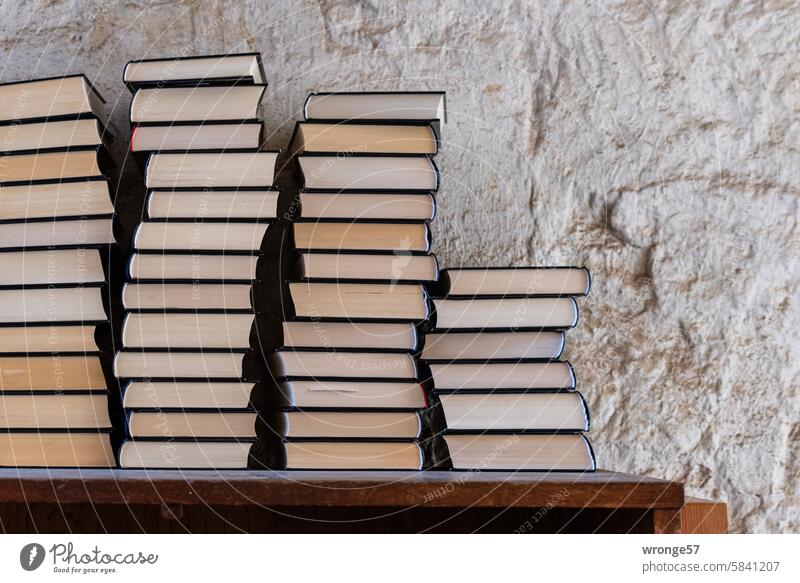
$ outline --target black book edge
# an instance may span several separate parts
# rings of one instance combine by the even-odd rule
[[[376,190],[403,192],[411,194],[438,192],[441,182],[441,176],[440,171],[433,157],[426,154],[407,154],[401,155],[389,153],[373,153],[369,154],[353,153],[349,153],[345,156],[340,154],[322,153],[314,153],[310,152],[293,156],[292,158],[296,163],[296,167],[300,177],[300,186],[302,190],[308,190],[312,189],[318,192],[323,192],[327,191],[336,192],[340,192],[347,189],[353,193],[363,192],[370,193]],[[301,159],[305,157],[309,158],[316,157],[327,157],[336,159],[345,158],[366,158],[370,157],[381,158],[423,158],[427,159],[431,166],[435,177],[435,183],[433,189],[425,189],[403,188],[394,189],[390,188],[354,188],[350,189],[340,188],[332,188],[328,189],[313,187],[307,187],[306,182],[305,175],[302,169]]]
[[[519,360],[519,358],[502,358],[470,359],[453,358],[451,359],[431,359],[423,357],[424,348],[429,336],[434,335],[451,335],[455,336],[460,335],[468,335],[473,336],[477,333],[459,329],[444,333],[433,331],[429,331],[421,335],[422,341],[418,351],[420,361],[432,364],[445,364],[457,361],[484,361],[488,360],[513,362]],[[520,329],[514,328],[504,329],[491,329],[483,330],[478,334],[488,334],[507,335],[523,331]],[[563,354],[566,344],[566,333],[562,330],[552,332],[560,335],[561,340],[559,349],[553,358],[544,360],[559,360]]]
[[[91,145],[61,146],[57,147],[31,150],[11,151],[0,150],[0,158],[12,158],[16,156],[30,156],[32,155],[60,153],[70,153],[94,151],[98,152],[98,158],[101,154],[101,150],[106,156],[108,153],[105,144],[101,144]],[[81,178],[94,178],[94,176],[80,177]],[[56,182],[59,182],[59,179],[52,179]]]
[[[291,220],[293,222],[306,222],[329,223],[341,222],[358,223],[364,222],[385,223],[423,223],[430,224],[436,217],[438,209],[435,193],[431,191],[426,193],[414,192],[407,193],[408,196],[423,197],[427,196],[431,202],[432,210],[431,217],[415,219],[399,219],[389,218],[363,219],[356,217],[303,217],[303,194],[320,194],[334,196],[351,194],[365,196],[383,196],[401,194],[407,194],[396,191],[377,190],[372,192],[356,191],[351,192],[346,189],[335,192],[323,190],[301,188],[297,192],[297,208]]]
[[[27,247],[16,251],[5,248],[0,248],[0,262],[2,262],[4,254],[15,253],[29,253],[44,252],[49,253],[61,251],[79,250],[88,251],[97,251],[103,272],[103,279],[92,281],[77,281],[29,283],[7,284],[0,284],[0,290],[31,289],[56,289],[78,287],[100,287],[110,282],[112,266],[112,261],[116,260],[118,245],[109,245],[107,246],[76,246],[72,248],[66,248],[62,246],[51,246],[44,249]],[[104,216],[102,218],[112,218]]]
[[[264,354],[274,350],[275,341],[269,346],[262,346],[261,338],[274,338],[272,322],[267,318],[259,318],[259,311],[254,309],[233,311],[221,309],[203,312],[199,311],[188,312],[187,314],[199,316],[206,315],[247,315],[252,316],[253,320],[248,332],[248,346],[210,347],[158,346],[125,346],[125,332],[128,324],[128,320],[131,315],[147,314],[148,312],[138,311],[126,311],[120,329],[120,347],[126,350],[138,352],[174,352],[197,353],[226,353],[255,350]],[[183,314],[187,313],[168,308],[161,308],[156,312],[149,312],[162,316]]]
[[[66,79],[78,77],[83,78],[90,90],[96,94],[104,104],[105,100],[89,79],[86,74],[82,73],[73,73],[75,74],[59,75],[48,77],[32,79],[7,82],[0,82],[0,87],[10,86],[24,84],[31,84],[61,79]]]
[[[131,257],[136,253],[147,255],[229,255],[252,256],[263,256],[266,250],[265,245],[268,239],[267,233],[272,225],[276,224],[279,220],[270,218],[271,219],[245,219],[241,220],[209,219],[159,219],[153,220],[149,219],[140,221],[134,229],[131,239]],[[267,225],[263,237],[258,243],[258,247],[250,249],[219,249],[161,248],[154,249],[150,248],[143,249],[136,246],[139,233],[143,226],[148,223],[169,225],[182,224],[191,225],[214,224],[219,225],[236,224]]]
[[[253,470],[273,470],[282,468],[285,464],[282,451],[272,443],[267,443],[259,439],[253,439],[233,441],[227,440],[195,440],[191,441],[165,438],[160,440],[125,439],[118,448],[117,459],[118,465],[124,469],[146,470],[151,471],[168,470],[189,471],[214,469],[207,467],[183,466],[179,465],[169,466],[122,466],[121,457],[123,449],[128,442],[137,442],[148,441],[152,443],[161,443],[168,444],[173,442],[184,443],[192,442],[199,443],[250,443],[246,465],[239,468],[226,468],[225,471],[235,472]]]
[[[312,96],[343,95],[401,95],[418,94],[441,95],[443,100],[443,109],[444,117],[443,122],[447,124],[447,114],[446,91],[356,91],[343,91],[341,92],[310,92],[304,103],[303,114],[305,120],[309,120],[307,112],[308,104]]]
[[[565,365],[568,369],[571,380],[571,385],[564,387],[512,387],[482,388],[470,389],[472,388],[464,388],[436,387],[428,362],[417,360],[418,368],[425,374],[419,378],[429,379],[432,391],[436,393],[441,393],[446,391],[477,392],[477,393],[506,391],[513,392],[525,391],[554,392],[564,392],[576,390],[578,382],[576,373],[573,366],[569,361],[558,360],[521,359],[513,364],[558,364]],[[453,363],[444,363],[452,366],[460,363],[457,362]],[[491,364],[490,362],[478,363],[481,364]]]
[[[248,381],[249,378],[258,380],[268,378],[269,374],[266,364],[259,349],[253,348],[242,350],[228,350],[223,352],[197,351],[189,352],[193,354],[211,354],[215,355],[222,354],[241,355],[242,374],[238,376],[209,377],[205,376],[126,376],[118,374],[117,366],[119,357],[124,354],[153,354],[157,353],[168,354],[184,354],[175,350],[157,350],[122,348],[115,355],[113,365],[113,377],[119,380],[124,379],[130,381],[135,380],[148,381],[181,381],[192,382],[215,381]]]
[[[153,187],[148,184],[149,172],[149,168],[153,157],[157,155],[171,155],[180,154],[186,156],[208,154],[245,153],[256,154],[260,153],[271,154],[275,154],[276,158],[274,164],[276,164],[281,153],[281,150],[255,148],[245,149],[228,150],[222,149],[186,150],[168,150],[148,152],[141,152],[146,155],[146,160],[143,165],[142,170],[145,186],[147,190],[153,189],[179,191],[183,190],[187,191],[196,190],[233,190],[249,188],[236,185],[215,185],[210,187],[206,185],[187,186],[170,188],[164,187]],[[256,190],[264,188],[274,187],[277,174],[273,164],[273,179],[272,184],[255,187]]]
[[[97,348],[92,350],[66,351],[62,350],[34,351],[22,351],[4,352],[0,355],[4,357],[13,356],[11,357],[45,356],[56,356],[60,357],[73,356],[99,356],[107,351],[103,346],[110,346],[110,340],[112,332],[112,324],[110,320],[92,323],[65,325],[59,322],[54,323],[48,322],[28,323],[24,322],[11,324],[7,323],[0,324],[0,327],[34,328],[41,327],[54,327],[56,328],[85,326],[88,327],[93,326],[95,329],[93,335]],[[53,392],[59,393],[64,392],[57,390]],[[6,391],[0,390],[0,395]]]
[[[208,153],[214,149],[203,148],[181,149],[177,150],[173,149],[134,149],[134,139],[136,131],[141,128],[184,126],[185,127],[194,127],[218,125],[259,125],[258,137],[256,146],[244,148],[224,148],[223,151],[231,153],[245,153],[255,151],[262,151],[261,147],[264,143],[264,123],[257,119],[247,120],[222,121],[214,120],[203,122],[147,122],[131,123],[131,127],[128,148],[140,168],[145,167],[148,156],[155,153]]]
[[[283,324],[287,322],[291,322],[296,320],[279,318],[275,334],[280,336],[278,348],[285,350],[318,351],[322,351],[337,350],[343,348],[352,349],[363,352],[377,351],[382,352],[397,352],[410,353],[415,355],[420,351],[424,341],[424,334],[421,329],[425,321],[420,321],[392,322],[395,324],[407,324],[413,329],[414,339],[414,345],[409,348],[383,348],[350,346],[337,348],[333,346],[290,346],[286,344],[286,339]],[[324,320],[319,322],[324,325]],[[359,323],[354,320],[354,324]]]
[[[430,227],[431,219],[377,219],[373,218],[365,219],[337,218],[329,218],[320,219],[312,217],[303,217],[299,216],[289,221],[292,225],[297,224],[345,224],[350,225],[354,224],[397,225],[416,225],[421,224],[426,226],[426,235],[427,249],[423,251],[421,250],[407,251],[412,254],[429,254],[432,241],[432,235]],[[369,254],[394,253],[396,250],[354,249],[331,249],[332,252],[348,252]],[[310,251],[319,252],[326,251],[326,249],[321,249],[317,250],[298,247],[296,251]],[[361,194],[355,192],[352,194]]]
[[[561,433],[570,434],[588,432],[591,427],[591,419],[588,405],[582,393],[574,389],[569,390],[559,389],[489,389],[476,391],[472,390],[437,390],[433,389],[432,394],[438,397],[442,395],[479,395],[483,396],[492,395],[545,395],[568,394],[576,396],[582,409],[584,418],[584,426],[579,429],[539,429],[535,430],[519,429],[502,430],[496,429],[489,429],[483,430],[484,433],[495,434],[503,434],[511,432],[523,434],[556,434]],[[474,434],[477,430],[457,430],[446,428],[440,433],[447,434]],[[441,402],[437,398],[437,405],[441,407]]]
[[[41,116],[29,118],[21,118],[9,119],[0,121],[0,125],[13,125],[19,123],[41,123],[51,121],[64,121],[72,119],[79,119],[83,116],[90,117],[96,117],[95,113],[91,110],[87,112],[72,113],[53,116]],[[0,87],[10,86],[24,84],[31,84],[61,79],[65,79],[79,77],[83,78],[90,91],[96,95],[102,104],[106,104],[106,101],[86,75],[82,73],[72,74],[17,81],[0,83]]]
[[[438,327],[435,300],[468,301],[473,301],[483,299],[491,300],[500,299],[524,299],[528,297],[519,298],[511,296],[487,297],[483,296],[479,298],[465,297],[442,297],[432,295],[428,296],[430,315],[428,319],[429,324],[427,332],[441,334],[453,332],[472,332],[474,333],[488,331],[515,331],[524,332],[547,331],[562,332],[576,327],[580,320],[580,311],[577,302],[573,296],[557,296],[557,298],[566,298],[572,301],[575,314],[575,320],[571,325],[563,326],[525,326],[511,327],[505,326],[496,328],[487,326],[481,327],[472,327],[442,328]],[[545,298],[545,296],[537,296],[531,299],[541,298]]]
[[[154,62],[164,61],[165,62],[214,58],[250,56],[255,56],[258,67],[265,87],[269,84],[265,74],[261,52],[245,52],[243,53],[233,53],[206,55],[195,55],[163,58],[141,59],[136,59],[128,61],[123,68],[122,81],[132,94],[138,89],[150,87],[215,86],[236,85],[241,84],[258,85],[252,76],[236,77],[225,77],[179,80],[152,80],[144,82],[132,82],[124,80],[128,65],[135,63]]]
[[[116,428],[112,427],[94,428],[61,428],[43,427],[41,428],[0,428],[0,434],[67,434],[113,434]],[[28,466],[12,466],[21,468]]]
[[[419,439],[402,440],[380,439],[342,439],[321,438],[317,439],[284,439],[276,442],[282,446],[288,443],[379,443],[394,444],[403,443],[416,445],[420,459],[420,464],[418,469],[413,471],[421,471],[426,467],[427,457],[427,453],[423,447]],[[284,469],[288,471],[331,471],[328,469],[325,470],[318,468],[289,467],[285,455],[285,448],[283,452]],[[369,470],[359,470],[368,472],[377,471],[409,471],[405,469],[388,467],[386,468],[369,468]],[[349,468],[345,467],[338,468],[346,472]]]
[[[70,145],[39,148],[32,148],[20,150],[0,150],[0,156],[11,155],[21,155],[42,154],[63,151],[75,151],[81,149],[105,146],[106,148],[111,144],[115,142],[115,137],[101,120],[93,113],[63,116],[55,116],[47,118],[33,118],[20,121],[4,122],[0,122],[0,127],[10,125],[20,126],[31,125],[38,125],[48,123],[59,123],[69,121],[95,120],[100,143],[92,145]]]
[[[152,222],[167,221],[196,221],[219,222],[278,222],[277,209],[274,217],[260,217],[256,218],[236,217],[232,218],[224,217],[213,217],[213,216],[201,218],[191,216],[166,218],[162,217],[154,218],[150,216],[150,206],[153,195],[157,193],[183,194],[187,192],[197,192],[198,190],[205,193],[216,192],[238,193],[241,192],[265,192],[276,193],[279,197],[281,190],[273,186],[263,188],[253,187],[231,188],[224,189],[220,188],[185,189],[155,188],[151,188],[147,190],[143,207],[144,216],[147,220]]]
[[[522,469],[518,468],[514,470],[477,468],[467,469],[459,469],[454,471],[484,472],[488,473],[497,472],[505,472],[512,471],[516,473],[535,472],[560,473],[594,473],[597,469],[597,463],[595,453],[590,441],[583,433],[575,432],[570,434],[579,436],[587,448],[592,465],[591,469],[579,468],[581,469],[554,469],[545,467],[539,468]],[[522,432],[518,432],[510,431],[501,433],[493,433],[490,435],[506,435],[510,436],[519,435],[526,435]],[[472,432],[459,435],[473,435],[478,437],[487,433],[485,432]],[[439,435],[442,437],[447,433]]]
[[[584,266],[517,266],[499,267],[450,267],[441,270],[440,286],[436,291],[437,295],[445,296],[443,299],[496,299],[505,297],[510,298],[539,297],[583,297],[589,294],[592,281],[589,269]],[[529,294],[449,294],[449,272],[454,271],[498,271],[500,270],[530,271],[549,270],[581,270],[585,272],[587,280],[587,287],[582,293],[544,294],[535,293]]]
[[[124,408],[125,433],[131,440],[139,441],[162,440],[165,436],[149,436],[133,435],[130,429],[131,417],[137,414],[163,415],[172,414],[217,415],[241,414],[254,417],[254,431],[261,427],[266,428],[266,422],[258,411],[252,408],[230,408],[220,409],[198,408]],[[232,435],[223,437],[194,435],[170,435],[169,438],[178,440],[182,439],[197,440],[213,439],[228,440],[253,440],[258,438],[258,431],[256,431],[256,437]]]
[[[266,84],[250,83],[233,83],[231,86],[243,85],[262,88],[257,101],[256,110],[256,117],[244,119],[240,118],[234,118],[223,120],[181,120],[151,121],[133,122],[132,110],[136,95],[140,90],[157,89],[185,88],[200,87],[225,87],[229,84],[208,84],[199,86],[191,85],[176,84],[172,82],[165,83],[160,87],[157,81],[156,84],[141,86],[131,90],[133,97],[128,106],[128,117],[127,115],[132,135],[134,127],[145,126],[162,126],[185,125],[218,125],[255,122],[262,123],[262,132],[263,130],[263,122],[258,117],[258,108],[261,106],[267,86]]]
[[[336,155],[349,156],[356,154],[351,152],[341,151],[300,150],[296,145],[296,141],[301,125],[351,125],[374,126],[401,126],[428,127],[431,131],[434,142],[434,151],[430,153],[419,153],[415,154],[386,152],[376,154],[396,156],[412,156],[423,155],[433,157],[439,153],[441,137],[440,132],[435,124],[438,120],[373,119],[365,120],[349,120],[345,119],[325,120],[306,120],[297,120],[289,142],[288,151],[293,156],[308,154],[338,156]],[[375,155],[376,153],[361,151],[362,155]]]
[[[131,410],[154,411],[162,410],[189,411],[215,410],[220,411],[238,411],[247,410],[259,412],[277,407],[282,402],[281,395],[276,394],[275,387],[264,378],[262,379],[240,379],[224,381],[217,381],[245,385],[252,384],[247,405],[243,408],[221,408],[213,406],[205,407],[160,407],[155,401],[153,407],[129,407],[125,405],[125,397],[132,383],[137,382],[147,383],[149,381],[141,381],[129,380],[123,383],[120,392],[120,399],[121,405],[125,411]],[[171,379],[166,382],[180,385],[182,381]],[[215,381],[196,380],[182,382],[213,382]]]
[[[104,144],[93,146],[68,147],[51,149],[41,155],[57,153],[74,153],[94,151],[96,152],[97,163],[99,174],[85,176],[49,178],[39,179],[17,180],[5,182],[0,182],[0,188],[29,185],[32,186],[49,184],[72,183],[87,181],[104,180],[110,182],[110,176],[114,174],[115,162]],[[4,157],[9,158],[14,156],[23,155],[18,152],[12,152],[8,153],[0,153],[0,160]]]
[[[305,283],[331,283],[354,284],[409,284],[426,286],[437,281],[440,273],[438,259],[435,254],[416,251],[370,251],[344,250],[340,252],[335,250],[319,250],[313,251],[296,249],[293,254],[295,263],[289,267],[291,274],[287,281]],[[340,276],[330,277],[301,276],[300,265],[303,255],[359,255],[389,257],[431,257],[434,263],[434,279],[384,278],[364,278]]]
[[[87,213],[72,215],[47,216],[30,218],[24,217],[0,219],[0,226],[7,224],[34,223],[42,223],[73,220],[87,220],[115,218],[116,212],[91,214]],[[109,199],[113,207],[113,195],[110,185],[110,179],[104,175],[83,177],[79,180],[65,180],[64,183],[91,182],[103,182],[107,183]],[[62,182],[57,180],[56,181],[39,184],[30,184],[29,186],[39,186],[45,184],[53,184]],[[24,183],[16,186],[27,186]],[[80,245],[73,245],[79,248]],[[59,246],[48,246],[51,247],[61,247]]]
[[[293,252],[317,252],[326,251],[339,252],[370,253],[375,254],[382,253],[393,254],[396,250],[385,249],[381,250],[369,249],[350,249],[346,248],[334,249],[307,247],[300,246],[296,243],[295,224],[317,224],[321,221],[301,219],[290,221],[292,242],[293,242]],[[331,221],[324,221],[325,224],[337,224],[348,225],[356,223],[361,224],[370,224],[389,225],[393,224],[402,225],[415,225],[419,224],[424,225],[425,231],[426,249],[415,251],[412,253],[426,254],[430,254],[432,245],[432,231],[429,222],[411,221],[377,221],[369,220],[361,221],[333,220]]]

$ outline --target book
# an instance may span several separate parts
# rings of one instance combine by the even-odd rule
[[[385,120],[437,120],[446,121],[445,92],[431,91],[429,92],[362,92],[312,93],[308,96],[304,108],[304,115],[306,120],[364,120],[368,119]]]
[[[109,409],[109,354],[113,335],[108,315],[112,302],[109,274],[115,257],[114,212],[107,174],[112,164],[104,143],[113,139],[96,116],[102,113],[103,100],[83,75],[0,86],[0,100],[16,98],[10,123],[0,123],[0,137],[7,145],[0,159],[0,258],[4,267],[0,276],[0,421],[0,465],[44,467],[111,467],[115,465],[111,441],[113,415]]]
[[[103,394],[0,394],[0,430],[45,430],[60,429],[64,430],[99,429],[111,429],[112,425],[109,417],[107,396]]]
[[[0,323],[38,323],[73,322],[86,323],[106,321],[107,317],[103,296],[104,288],[97,286],[26,289],[0,289]]]
[[[180,438],[205,439],[255,439],[257,433],[255,428],[257,413],[248,411],[212,411],[196,412],[174,411],[134,411],[129,413],[127,421],[128,433],[133,439],[142,438],[165,438],[169,439]]]
[[[251,296],[252,286],[247,284],[185,283],[157,283],[127,283],[123,285],[122,296],[123,307],[127,310],[221,310],[253,310]]]
[[[56,249],[37,251],[0,252],[0,260],[4,268],[0,271],[0,286],[19,286],[100,283],[107,280],[99,249],[75,248],[73,249]]]
[[[427,224],[393,223],[386,224],[376,223],[325,223],[297,222],[292,225],[295,247],[299,250],[371,251],[402,251],[427,253],[430,248],[430,232]]]
[[[495,331],[432,333],[425,335],[425,342],[421,354],[422,359],[429,362],[444,362],[480,360],[558,359],[562,353],[565,340],[563,332],[537,331],[529,332],[513,331]]]
[[[169,188],[226,187],[234,188],[245,187],[268,187],[273,183],[275,163],[277,158],[277,152],[227,152],[219,151],[196,153],[157,153],[150,156],[145,169],[145,183],[148,188]]]
[[[68,120],[0,125],[0,143],[4,152],[41,152],[51,149],[56,149],[100,146],[104,141],[104,137],[110,137],[98,120],[90,118]]]
[[[251,337],[255,327],[255,313],[127,313],[122,324],[122,345],[129,348],[218,349],[232,350],[249,348],[258,340]]]
[[[146,380],[128,382],[123,390],[123,407],[127,409],[250,409],[252,396],[257,389],[257,383],[253,381],[159,381]]]
[[[412,355],[399,353],[310,351],[278,350],[269,355],[269,364],[274,376],[278,378],[335,378],[370,379],[375,378],[414,379],[419,376],[415,360]]]
[[[260,249],[269,224],[261,222],[233,223],[223,223],[195,221],[144,221],[139,224],[133,236],[133,247],[138,250],[165,251],[176,250],[199,251],[229,251],[256,252]]]
[[[104,324],[99,325],[52,325],[30,326],[0,326],[0,353],[18,354],[23,353],[95,353],[100,350],[97,335],[102,327],[108,333],[108,327]]]
[[[303,191],[299,192],[300,216],[304,219],[327,219],[418,221],[429,221],[434,218],[436,210],[434,198],[429,194],[383,193],[333,193]]]
[[[44,248],[70,246],[104,246],[116,243],[114,228],[113,217],[69,220],[57,220],[34,222],[20,222],[0,224],[0,249]]]
[[[568,362],[538,362],[524,361],[508,363],[488,361],[484,363],[433,363],[429,364],[433,385],[437,392],[448,391],[479,391],[483,392],[501,389],[526,389],[569,390],[575,388],[576,382],[573,369]]]
[[[301,174],[302,187],[311,189],[352,190],[368,190],[381,189],[403,191],[437,191],[439,186],[439,172],[432,158],[422,155],[413,156],[339,155],[314,155],[304,154],[296,157]]]
[[[233,54],[133,60],[126,64],[123,74],[123,81],[131,88],[146,86],[177,85],[183,84],[192,86],[207,84],[220,84],[224,85],[241,84],[267,84],[260,53]]]
[[[258,260],[258,255],[191,254],[181,253],[133,253],[128,263],[128,274],[130,278],[138,280],[175,280],[184,279],[197,281],[206,280],[251,281],[255,280]]]
[[[566,432],[581,432],[589,430],[589,418],[588,409],[582,396],[577,392],[526,392],[520,393],[467,394],[465,393],[443,394],[439,397],[448,432],[464,431],[468,432],[485,431],[545,432],[549,433]]]
[[[131,152],[145,152],[179,150],[207,150],[222,147],[228,150],[250,150],[259,148],[262,142],[262,135],[263,131],[261,123],[243,123],[179,125],[175,125],[171,122],[166,122],[170,125],[140,125],[132,129],[130,147]]]
[[[260,356],[250,351],[224,352],[149,352],[124,350],[117,353],[114,362],[114,373],[117,378],[144,379],[196,378],[209,379],[238,379],[254,377],[259,379],[264,370]]]
[[[596,467],[594,454],[588,441],[583,435],[516,434],[510,435],[475,434],[445,434],[443,437],[448,449],[453,468],[458,470],[555,471],[594,471]]]
[[[232,121],[239,122],[257,119],[258,109],[266,87],[262,85],[246,86],[173,87],[167,88],[140,89],[133,96],[130,108],[130,121],[132,125],[144,123],[161,122],[192,122],[196,125],[202,124],[207,127],[214,127],[207,122]]]
[[[411,323],[332,322],[322,321],[284,321],[282,325],[282,346],[292,348],[321,349],[330,350],[340,348],[383,350],[413,351],[418,347],[419,337],[416,327]]]
[[[227,220],[248,219],[260,220],[276,218],[279,192],[267,190],[198,190],[191,191],[151,190],[148,195],[146,206],[148,219],[192,219],[223,219]]]
[[[462,299],[438,298],[432,299],[435,313],[435,326],[436,330],[457,329],[472,329],[477,330],[497,328],[519,329],[532,328],[555,329],[566,329],[576,326],[578,319],[578,307],[573,297],[554,298],[528,297],[524,298],[475,299],[469,298]]]
[[[451,297],[458,296],[476,297],[481,296],[583,296],[589,293],[590,285],[590,277],[587,269],[571,267],[513,267],[509,268],[449,268],[442,271],[441,284],[441,292]]]
[[[105,391],[107,387],[100,356],[94,355],[76,356],[46,355],[37,355],[35,356],[0,356],[0,391],[61,392],[84,391]]]
[[[37,219],[56,218],[64,219],[97,216],[111,216],[114,212],[107,181],[103,179],[74,182],[61,182],[45,184],[31,184],[3,187],[0,208],[0,221],[28,221]]]
[[[250,464],[251,441],[205,442],[168,440],[164,441],[128,441],[123,443],[119,452],[119,463],[121,468],[167,469],[171,468],[192,469],[246,469]]]
[[[313,411],[281,411],[274,422],[275,431],[289,440],[306,438],[321,439],[402,439],[407,440],[416,439],[420,436],[421,424],[418,414],[414,412],[391,412]]]
[[[283,406],[305,410],[314,409],[397,409],[414,410],[426,408],[427,404],[425,392],[419,382],[388,380],[379,381],[371,380],[348,380],[288,379],[279,383],[279,387]]]
[[[354,281],[433,282],[438,279],[439,271],[437,260],[434,255],[413,255],[402,252],[391,254],[377,254],[301,252],[296,266],[297,278],[301,280],[334,281],[356,280]]]
[[[401,320],[419,321],[427,319],[429,311],[425,289],[421,285],[407,284],[362,284],[348,283],[342,284],[293,282],[288,285],[296,317],[302,318],[323,318],[352,320],[356,319]]]
[[[358,442],[301,441],[283,443],[287,469],[292,470],[296,469],[319,470],[327,469],[334,470],[422,470],[424,460],[422,451],[417,443],[379,442]]]
[[[438,147],[438,141],[436,133],[429,123],[366,123],[360,122],[338,123],[328,123],[311,121],[297,123],[290,145],[290,150],[293,154],[304,153],[396,154],[409,154],[436,155]]]
[[[76,180],[83,180],[87,178],[100,178],[104,176],[98,156],[98,148],[74,149],[63,151],[52,151],[40,153],[12,153],[6,154],[3,161],[0,165],[0,184],[7,186],[15,184],[53,181]]]
[[[54,467],[108,468],[115,467],[116,463],[110,435],[104,432],[48,432],[46,433],[0,433],[0,467]]]
[[[29,120],[53,121],[67,117],[90,116],[102,117],[105,102],[89,81],[84,75],[70,75],[66,76],[0,84],[0,122],[19,122]]]

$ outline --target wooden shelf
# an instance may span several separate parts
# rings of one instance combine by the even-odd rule
[[[61,509],[104,508],[119,514],[121,508],[154,508],[162,517],[179,523],[186,512],[195,516],[199,510],[228,511],[233,515],[278,509],[308,523],[308,516],[385,516],[388,508],[419,516],[421,526],[427,516],[439,521],[441,516],[469,511],[478,516],[478,524],[485,524],[486,518],[522,512],[521,516],[536,515],[533,511],[546,509],[548,528],[558,527],[558,516],[591,516],[615,530],[604,516],[627,516],[640,531],[673,532],[680,528],[679,512],[684,503],[683,485],[679,483],[613,472],[579,473],[435,472],[231,471],[173,471],[46,469],[0,469],[0,504],[7,507],[57,507]],[[16,527],[8,517],[0,514],[3,530],[13,532]],[[270,524],[254,525],[248,520],[249,530],[270,530]],[[278,529],[294,531],[282,522]],[[385,524],[387,531],[395,528],[390,524]]]

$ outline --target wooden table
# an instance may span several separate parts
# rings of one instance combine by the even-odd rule
[[[0,527],[5,532],[661,532],[678,532],[685,491],[680,483],[606,471],[593,473],[403,472],[310,472],[200,471],[78,470],[0,469]]]

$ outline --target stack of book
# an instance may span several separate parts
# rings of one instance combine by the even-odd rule
[[[122,350],[115,359],[115,376],[128,381],[122,392],[129,439],[121,446],[121,467],[244,468],[251,464],[250,450],[256,438],[258,416],[251,400],[266,371],[259,348],[256,323],[266,230],[275,219],[278,194],[272,187],[277,153],[260,150],[263,131],[257,115],[266,84],[260,54],[246,54],[134,61],[127,64],[123,79],[134,93],[131,105],[131,150],[145,162],[146,214],[133,235],[132,248],[122,299],[127,311],[122,329]]]
[[[443,435],[453,468],[465,470],[497,470],[590,471],[595,469],[595,459],[590,445],[583,433],[589,429],[589,414],[583,397],[576,390],[576,380],[572,365],[560,359],[564,345],[564,330],[574,327],[578,321],[578,309],[575,297],[587,294],[590,286],[589,272],[584,268],[557,267],[553,268],[471,268],[443,270],[434,300],[433,331],[426,335],[421,358],[429,369],[434,398],[438,401],[447,427]]]
[[[429,252],[431,243],[428,223],[436,212],[433,194],[439,187],[439,173],[432,157],[437,153],[440,122],[444,121],[444,94],[440,92],[412,93],[381,93],[310,94],[305,106],[305,121],[298,122],[290,147],[302,178],[298,217],[292,227],[297,262],[288,288],[292,305],[288,319],[283,324],[283,347],[271,355],[270,367],[279,384],[284,410],[272,426],[282,440],[287,469],[420,469],[425,461],[419,442],[421,427],[420,411],[427,406],[414,354],[418,344],[417,325],[429,317],[429,303],[423,284],[438,280],[437,259]]]
[[[84,75],[0,84],[0,234],[0,466],[105,467],[116,465],[111,440],[112,421],[109,414],[108,367],[112,349],[108,308],[108,281],[110,250],[115,242],[113,231],[113,208],[106,171],[110,169],[103,143],[108,136],[99,118],[103,116],[104,101]]]

